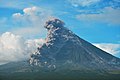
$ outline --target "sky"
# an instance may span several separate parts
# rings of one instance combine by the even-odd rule
[[[52,17],[58,18],[65,22],[65,27],[69,28],[69,29],[82,38],[105,51],[108,52],[113,55],[120,58],[120,4],[120,0],[26,0],[0,0],[0,56],[0,63],[4,63],[6,62],[20,60],[27,57],[28,58],[31,53],[34,52],[39,43],[41,46],[44,42],[44,39],[46,36],[47,31],[44,28],[45,21]]]

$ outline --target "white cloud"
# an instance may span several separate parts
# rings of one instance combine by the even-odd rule
[[[95,22],[101,22],[111,24],[115,24],[119,25],[120,23],[120,9],[115,9],[111,7],[105,7],[105,8],[100,10],[100,13],[96,14],[80,14],[76,16],[76,18],[82,21]]]
[[[19,13],[15,13],[14,12],[13,17],[18,18],[23,16]]]
[[[120,44],[116,44],[108,43],[94,43],[92,44],[99,48],[111,54],[115,55],[116,54],[120,54]]]
[[[83,6],[83,7],[92,5],[99,2],[101,0],[68,0],[68,2],[70,2],[74,7]]]
[[[12,31],[14,33],[20,35],[29,35],[27,36],[32,35],[39,35],[37,34],[42,35],[46,35],[46,29],[44,27],[45,21],[52,16],[52,11],[43,9],[43,8],[38,7],[34,6],[32,7],[23,9],[23,14],[19,13],[15,13],[12,15],[13,19],[13,25],[14,23],[17,27],[18,26],[20,27],[15,30],[14,28]]]
[[[34,6],[34,7],[29,8],[25,8],[23,11],[25,14],[30,15],[34,15],[35,11],[36,13],[40,11],[39,10],[38,8]]]
[[[36,48],[44,43],[44,40],[42,39],[26,40],[21,37],[22,36],[11,34],[13,33],[7,32],[5,33],[3,33],[0,37],[0,64],[6,63],[14,61],[18,61],[27,59],[31,56],[29,55],[32,54],[36,49]]]

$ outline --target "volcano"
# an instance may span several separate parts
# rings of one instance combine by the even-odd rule
[[[96,47],[90,43],[81,38],[68,29],[69,28],[64,27],[65,23],[59,19],[53,18],[46,22],[44,27],[48,30],[47,37],[46,36],[45,42],[43,45],[38,47],[36,52],[32,53],[29,60],[25,61],[13,62],[5,64],[0,66],[0,80],[120,80],[120,59]]]
[[[47,34],[47,38],[45,39],[45,43],[40,47],[39,47],[35,53],[31,55],[30,64],[36,66],[42,66],[50,68],[56,68],[64,65],[65,66],[69,65],[69,68],[77,68],[75,67],[82,69],[80,68],[95,69],[116,69],[120,68],[120,59],[96,47],[90,43],[84,40],[78,36],[68,29],[69,28],[64,27],[65,23],[58,19],[54,18],[47,21],[44,27],[46,28],[48,32]]]

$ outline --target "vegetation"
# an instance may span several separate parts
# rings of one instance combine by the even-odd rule
[[[4,72],[0,73],[0,80],[120,80],[120,71],[115,71],[108,73],[110,72],[106,72],[90,71],[83,71],[75,70],[71,71],[69,70],[53,71],[49,71],[45,70],[47,71],[39,70],[41,71],[26,72],[20,72],[8,73]]]

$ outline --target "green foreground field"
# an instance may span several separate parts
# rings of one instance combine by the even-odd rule
[[[70,71],[65,70],[58,72],[57,71],[55,72],[51,71],[47,72],[49,71],[42,72],[44,71],[32,72],[22,72],[6,73],[0,73],[0,80],[120,80],[120,71],[114,71],[107,73],[96,73],[96,70],[95,72],[91,72],[77,71],[73,70],[75,71]]]

